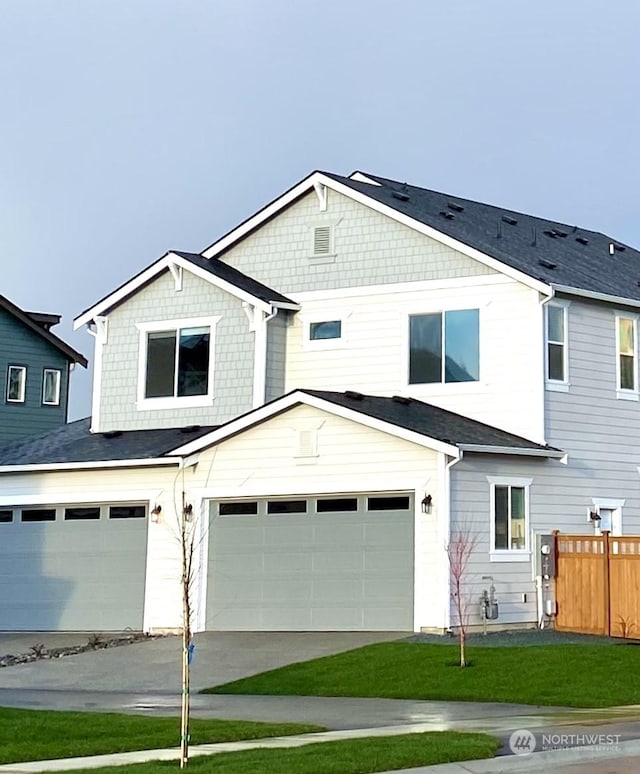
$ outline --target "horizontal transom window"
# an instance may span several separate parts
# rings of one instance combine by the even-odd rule
[[[257,515],[258,511],[258,505],[257,501],[237,501],[233,502],[223,502],[219,503],[219,515],[222,516],[247,515]]]
[[[121,519],[142,518],[146,518],[146,506],[142,505],[119,505],[109,507],[109,519]]]

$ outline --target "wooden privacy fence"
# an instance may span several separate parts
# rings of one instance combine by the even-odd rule
[[[557,611],[556,628],[560,630],[624,637],[640,638],[640,536],[611,536],[606,531],[600,536],[581,536],[556,534],[557,565],[556,592]]]

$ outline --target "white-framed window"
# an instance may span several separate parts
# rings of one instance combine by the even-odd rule
[[[479,309],[457,309],[430,313],[409,315],[409,351],[408,384],[478,382],[480,376]]]
[[[25,403],[26,377],[27,370],[25,366],[9,365],[7,375],[6,400],[11,403]]]
[[[568,385],[568,303],[552,302],[545,306],[546,368],[546,381],[548,389],[567,391]]]
[[[45,405],[52,405],[56,406],[60,404],[61,371],[58,369],[43,369],[42,403]]]
[[[632,315],[616,314],[616,360],[617,382],[617,398],[638,400],[638,354],[637,331],[637,318]]]
[[[530,556],[530,534],[529,489],[532,482],[531,478],[487,477],[490,485],[490,561],[527,561]]]
[[[346,344],[347,324],[350,313],[336,310],[324,310],[319,312],[314,312],[308,315],[302,315],[302,325],[303,349],[310,350],[322,350],[339,348]]]
[[[142,323],[137,325],[140,335],[138,381],[138,408],[146,410],[179,407],[209,406],[213,399],[214,327],[221,317],[210,317]]]

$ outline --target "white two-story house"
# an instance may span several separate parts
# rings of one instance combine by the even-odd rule
[[[480,595],[492,576],[499,600],[499,617],[492,625],[533,625],[544,621],[553,587],[540,584],[536,537],[550,531],[640,533],[640,421],[637,324],[640,305],[640,253],[605,235],[357,172],[347,177],[316,171],[199,254],[171,251],[77,316],[76,327],[86,327],[95,341],[93,415],[33,441],[13,444],[0,452],[0,552],[3,566],[0,623],[2,629],[166,629],[182,624],[177,522],[186,517],[197,534],[194,628],[240,630],[446,630],[454,624],[447,545],[461,533],[475,543],[466,584],[472,603],[471,624],[480,624]]]

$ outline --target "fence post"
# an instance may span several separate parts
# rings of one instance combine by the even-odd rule
[[[609,531],[605,529],[602,533],[603,540],[604,562],[604,612],[605,636],[611,636],[610,627],[610,570],[609,547]]]

